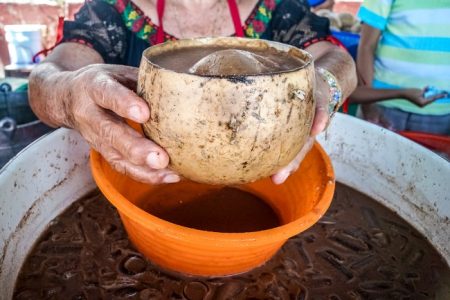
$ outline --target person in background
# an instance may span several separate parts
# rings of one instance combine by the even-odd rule
[[[205,36],[241,36],[249,38],[259,38],[281,42],[303,48],[312,54],[317,72],[315,93],[316,111],[310,138],[305,147],[290,164],[272,176],[273,183],[283,183],[289,175],[297,169],[304,156],[311,147],[315,136],[323,130],[328,122],[330,106],[335,109],[356,87],[356,75],[354,63],[349,54],[335,44],[330,36],[329,21],[313,14],[306,0],[249,0],[236,2],[236,0],[92,0],[87,1],[72,21],[65,21],[63,40],[45,60],[33,70],[29,82],[30,104],[37,116],[52,127],[63,126],[75,129],[117,170],[143,182],[156,183],[172,183],[180,180],[180,176],[168,168],[169,158],[166,152],[150,140],[141,136],[125,123],[126,118],[142,124],[149,119],[149,108],[145,101],[135,94],[138,67],[143,50],[153,45],[180,38],[191,38]]]
[[[363,23],[357,58],[357,68],[359,83],[357,88],[350,98],[350,103],[362,103],[362,114],[365,119],[372,122],[396,131],[418,131],[441,135],[450,135],[450,98],[449,94],[450,86],[450,0],[419,0],[415,1],[405,0],[364,0],[358,14]]]

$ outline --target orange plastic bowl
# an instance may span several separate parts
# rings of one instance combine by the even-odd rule
[[[227,275],[245,272],[262,264],[272,257],[289,238],[311,227],[327,210],[331,202],[335,186],[334,174],[330,160],[320,145],[316,143],[301,165],[298,171],[294,174],[282,185],[274,185],[269,178],[238,187],[258,196],[267,202],[278,215],[283,225],[269,230],[241,233],[222,233],[198,230],[174,224],[156,217],[139,208],[136,204],[154,191],[155,186],[137,182],[113,170],[100,154],[92,150],[90,159],[93,176],[99,188],[106,197],[118,210],[123,223],[131,241],[139,251],[156,264],[164,268],[188,274],[207,276]],[[212,188],[210,186],[187,182],[172,184],[174,189],[183,188],[190,185],[194,188]]]

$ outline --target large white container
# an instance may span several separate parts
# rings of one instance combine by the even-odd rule
[[[16,65],[20,65],[33,64],[32,59],[33,55],[37,53],[43,49],[42,38],[42,34],[46,27],[45,25],[28,24],[26,25],[8,25],[4,26],[5,34],[5,38],[8,44],[8,48],[11,64]]]
[[[331,157],[335,170],[337,180],[370,196],[396,212],[419,230],[436,248],[448,263],[450,263],[450,163],[428,150],[396,134],[349,116],[337,114],[329,131],[321,136],[319,140]],[[95,186],[91,176],[88,161],[88,145],[75,131],[60,129],[33,143],[0,171],[0,299],[11,299],[16,278],[22,264],[34,242],[47,227],[49,222],[72,203]]]

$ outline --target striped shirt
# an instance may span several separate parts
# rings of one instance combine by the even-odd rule
[[[374,80],[372,84],[374,88],[417,88],[421,89],[428,85],[444,90],[450,90],[450,0],[364,0],[358,14],[359,18],[365,23],[381,31],[381,36],[376,50],[374,64]],[[437,115],[450,114],[450,98],[437,100],[422,109],[407,100],[397,99],[381,102],[383,106],[397,108],[407,112],[431,115]]]

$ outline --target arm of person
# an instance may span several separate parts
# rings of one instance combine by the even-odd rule
[[[50,126],[58,127],[62,126],[76,129],[88,142],[95,149],[100,152],[109,163],[117,170],[143,182],[158,183],[179,181],[178,175],[166,168],[169,161],[167,153],[151,141],[143,137],[126,124],[124,118],[140,123],[145,122],[149,117],[149,109],[144,100],[137,96],[133,90],[136,86],[137,78],[137,68],[125,66],[104,64],[101,56],[93,49],[87,46],[75,43],[64,43],[57,46],[44,62],[37,66],[30,75],[29,84],[30,105],[38,117]]]
[[[378,44],[379,39],[381,35],[381,31],[376,28],[366,24],[362,24],[361,29],[361,34],[360,41],[358,47],[357,63],[358,83],[359,86],[366,86],[371,87],[374,75],[374,54]]]
[[[341,89],[343,99],[347,98],[352,92],[356,86],[357,80],[354,61],[350,55],[343,49],[328,42],[318,42],[304,49],[312,54],[316,68],[318,67],[323,68],[334,75]],[[291,174],[297,170],[301,162],[314,144],[315,136],[324,130],[329,122],[330,113],[329,109],[330,93],[330,88],[323,77],[316,73],[316,85],[315,89],[316,111],[310,135],[305,145],[292,162],[272,176],[273,183],[282,184],[287,178]]]
[[[350,103],[365,104],[370,104],[391,99],[400,98],[408,100],[421,107],[425,106],[438,98],[439,97],[425,98],[423,96],[423,90],[414,88],[406,89],[376,89],[372,88],[372,84],[374,73],[374,54],[381,34],[381,30],[363,23],[361,33],[361,39],[358,48],[357,65],[359,85],[358,86],[349,98]],[[362,109],[365,110],[370,109],[370,107],[366,106]]]
[[[358,12],[358,18],[362,21],[361,32],[361,36],[358,49],[357,63],[358,81],[358,85],[357,98],[360,91],[359,87],[363,86],[367,88],[372,88],[372,84],[374,77],[374,56],[381,34],[386,28],[392,8],[392,1],[370,0],[364,0]],[[390,122],[384,118],[380,108],[377,105],[371,104],[362,104],[361,109],[365,119],[373,123],[375,123],[387,128],[391,127]],[[381,97],[374,92],[370,95],[377,97]]]
[[[72,20],[65,21],[63,38],[61,42],[44,61],[34,69],[30,76],[29,89],[31,107],[41,120],[54,127],[63,126],[77,130],[93,148],[99,152],[118,171],[124,173],[139,181],[153,183],[174,182],[179,180],[179,176],[166,168],[169,161],[167,153],[151,141],[143,137],[126,124],[125,118],[142,124],[149,118],[149,109],[145,101],[135,94],[138,70],[135,68],[121,65],[125,56],[128,40],[126,34],[127,30],[120,14],[114,6],[104,1],[86,1]]]
[[[372,83],[374,75],[374,56],[381,34],[381,30],[367,24],[362,24],[361,37],[358,49],[357,63],[358,77],[358,86],[349,98],[350,103],[362,104],[361,108],[364,115],[367,120],[380,124],[385,127],[391,126],[385,119],[384,121],[381,113],[377,107],[373,105],[374,103],[391,99],[400,98],[410,101],[420,107],[423,107],[431,103],[440,97],[440,95],[434,97],[426,98],[423,95],[423,90],[414,88],[404,89],[378,89],[372,88]]]
[[[347,99],[354,90],[357,84],[357,79],[354,61],[347,51],[329,42],[324,41],[313,44],[305,49],[313,56],[315,68],[322,68],[334,75],[341,90],[342,94],[342,99]],[[315,136],[324,130],[328,122],[330,112],[329,111],[329,101],[332,95],[330,95],[330,88],[324,78],[324,77],[316,73],[316,88],[315,92],[316,100],[316,115],[310,135]]]
[[[358,78],[358,86],[355,91],[348,100],[352,103],[360,103],[362,113],[365,119],[373,123],[378,124],[384,127],[389,128],[391,125],[382,115],[380,110],[374,103],[381,100],[386,96],[393,95],[398,95],[401,91],[393,90],[384,92],[373,89],[372,84],[374,76],[374,56],[381,34],[381,30],[370,25],[363,23],[361,27],[361,35],[358,47],[357,64],[356,63]]]
[[[424,97],[424,90],[414,88],[404,89],[376,89],[366,86],[358,86],[355,90],[351,95],[349,99],[350,103],[361,104],[369,104],[387,100],[399,98],[407,100],[411,102],[420,107],[423,107],[435,101],[436,100],[445,96],[445,94],[438,94],[431,97]]]
[[[355,90],[351,95],[349,99],[350,103],[359,104],[368,104],[395,98],[403,98],[403,89],[376,89],[366,86],[358,86]]]
[[[312,54],[314,60],[315,68],[320,67],[332,74],[342,91],[342,97],[348,97],[355,87],[357,81],[354,62],[349,54],[344,50],[326,40],[330,37],[329,20],[313,14],[306,0],[298,1],[287,1],[281,1],[274,14],[268,30],[269,34],[262,37],[302,48]],[[324,130],[328,123],[330,113],[329,109],[332,92],[327,80],[318,72],[316,72],[316,84],[314,92],[315,93],[316,109],[310,136],[305,145],[292,162],[272,176],[272,181],[277,184],[283,183],[290,174],[296,171],[304,157],[310,150],[317,134]],[[297,14],[292,14],[293,10]]]

